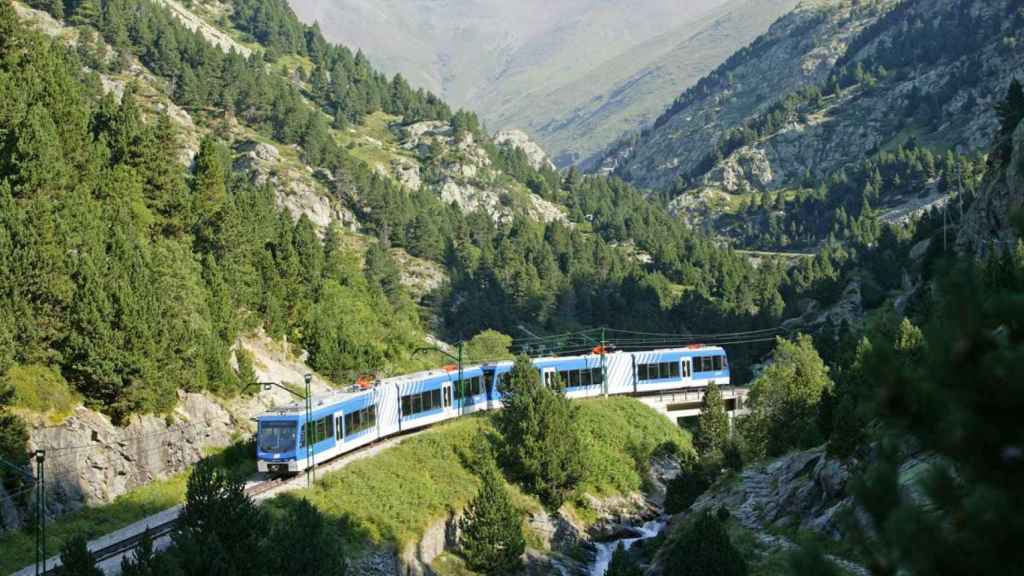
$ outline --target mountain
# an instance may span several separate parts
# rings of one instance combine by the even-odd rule
[[[910,151],[920,150],[921,157],[910,164],[935,162],[925,156],[951,151],[974,153],[986,148],[998,123],[993,105],[1024,64],[1024,16],[1020,0],[982,1],[978,0],[902,1],[881,0],[874,2],[806,2],[774,24],[769,31],[678,98],[671,108],[638,137],[624,140],[600,161],[598,170],[610,171],[639,186],[662,191],[674,198],[674,209],[688,218],[721,224],[720,218],[755,204],[814,205],[829,215],[845,203],[847,216],[857,217],[863,205],[897,215],[920,210],[945,199],[934,187],[943,182],[928,168],[908,186],[906,179],[884,180],[857,192],[844,185],[851,166],[892,153],[894,161],[904,161]],[[832,227],[828,218],[810,243],[822,240]],[[961,171],[954,168],[949,186],[955,189]],[[816,200],[814,187],[827,184]]]
[[[626,3],[589,0],[502,3],[491,0],[417,0],[413,2],[349,0],[321,2],[290,0],[295,10],[305,22],[317,21],[328,38],[363,50],[371,61],[387,73],[401,72],[412,84],[437,92],[449,103],[478,112],[490,129],[518,128],[527,131],[562,165],[597,152],[624,132],[638,127],[660,113],[682,86],[687,86],[768,27],[771,21],[794,5],[796,0],[704,0],[682,3],[671,0],[638,0]]]

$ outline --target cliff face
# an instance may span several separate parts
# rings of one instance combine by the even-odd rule
[[[1016,249],[1020,232],[1014,219],[1019,219],[1024,208],[1024,122],[1020,122],[1008,141],[1010,154],[1003,164],[989,174],[983,189],[966,214],[957,241],[957,247],[960,252],[975,254],[980,257],[999,251]]]
[[[913,138],[923,145],[968,151],[985,149],[997,124],[992,105],[1024,63],[1019,1],[906,0],[856,4],[833,2],[804,5],[780,20],[744,54],[739,54],[701,86],[684,94],[673,108],[646,135],[615,150],[604,159],[602,170],[615,170],[626,179],[645,187],[720,191],[773,190],[797,186],[806,175],[819,178],[881,150],[892,148]],[[798,88],[815,85],[825,94],[770,111],[776,114],[769,123],[765,111]],[[754,128],[739,146],[727,146],[717,158],[713,152],[728,129]]]

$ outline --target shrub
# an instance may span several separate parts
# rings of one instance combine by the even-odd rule
[[[62,375],[51,367],[36,365],[19,366],[15,365],[7,371],[5,378],[14,391],[13,405],[40,413],[52,413],[58,416],[69,415],[79,401],[78,398]]]
[[[746,561],[732,543],[726,530],[724,523],[715,516],[705,511],[694,520],[684,526],[675,542],[671,544],[667,565],[674,567],[674,574],[681,576],[745,576],[748,572]]]
[[[674,478],[668,483],[665,501],[665,511],[670,514],[676,514],[687,510],[711,485],[712,481],[705,469],[696,462],[686,467]]]
[[[630,558],[628,552],[621,542],[614,552],[604,576],[642,576],[643,572],[640,567],[636,566]]]

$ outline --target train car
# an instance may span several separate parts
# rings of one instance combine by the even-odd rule
[[[342,392],[316,398],[308,422],[304,403],[294,403],[258,417],[257,444],[258,471],[273,473],[293,473],[303,471],[307,466],[307,441],[312,448],[312,458],[318,464],[377,439],[379,435],[376,424],[376,396],[374,390],[353,392]]]
[[[482,366],[464,366],[460,384],[458,371],[452,373],[453,378],[452,385],[454,397],[454,406],[458,416],[490,409],[489,398],[492,392],[493,382],[487,382],[487,374]]]
[[[272,473],[298,473],[307,467],[306,439],[311,442],[313,457],[318,464],[382,438],[421,428],[466,414],[502,408],[502,384],[508,381],[514,363],[506,361],[463,367],[461,383],[456,369],[435,370],[380,380],[371,389],[357,389],[316,398],[310,420],[306,422],[305,407],[301,402],[258,416],[257,448],[258,470]],[[617,351],[576,356],[535,358],[532,362],[543,384],[553,387],[557,381],[567,398],[599,397],[606,392],[611,395],[639,394],[706,386],[710,381],[722,385],[730,385],[729,363],[725,351],[721,347],[692,346],[683,348],[631,352]]]
[[[441,421],[453,418],[458,415],[453,402],[454,397],[453,382],[458,376],[447,370],[432,370],[409,375],[385,379],[378,382],[377,387],[394,388],[397,401],[397,431],[407,431],[431,425]]]
[[[633,392],[639,394],[691,387],[704,386],[713,381],[720,385],[728,385],[730,381],[729,371],[725,351],[719,347],[693,346],[685,348],[667,349],[631,353],[633,361]]]
[[[534,366],[539,371],[542,383],[549,387],[560,386],[566,396],[573,399],[598,396],[602,394],[604,389],[604,371],[602,364],[601,355],[592,355],[540,358],[533,361]]]

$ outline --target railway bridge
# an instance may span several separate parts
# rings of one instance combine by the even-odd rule
[[[706,388],[689,388],[659,392],[637,396],[635,398],[663,414],[674,422],[683,424],[683,420],[698,417]],[[746,402],[749,391],[747,387],[735,386],[721,386],[720,390],[730,421],[737,415],[746,413]]]

